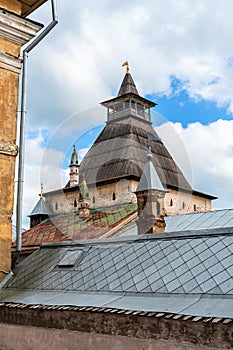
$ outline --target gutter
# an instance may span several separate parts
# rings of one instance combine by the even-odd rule
[[[16,256],[12,265],[14,266],[16,263],[19,255],[22,248],[22,214],[23,194],[24,172],[25,141],[25,128],[26,106],[26,94],[27,72],[27,63],[28,55],[48,34],[55,26],[58,22],[55,4],[55,0],[51,0],[52,21],[50,23],[27,47],[23,50],[22,71],[21,97],[20,125],[19,144],[19,153],[18,176],[17,197],[16,220]]]
[[[4,287],[8,285],[8,284],[11,280],[13,278],[14,274],[11,270],[10,273],[9,271],[0,283],[0,290]],[[6,271],[2,271],[0,272],[4,272]]]

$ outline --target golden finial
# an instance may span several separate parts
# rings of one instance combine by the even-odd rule
[[[43,183],[41,183],[41,188],[40,197],[43,197]]]
[[[126,74],[129,74],[130,72],[129,65],[128,61],[125,61],[122,65],[122,67],[126,66]]]

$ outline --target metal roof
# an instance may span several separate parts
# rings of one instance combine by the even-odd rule
[[[89,218],[84,220],[79,217],[77,212],[62,214],[55,216],[55,215],[49,219],[43,221],[41,224],[37,225],[23,233],[22,238],[22,250],[25,251],[30,247],[38,248],[43,242],[57,242],[61,241],[96,238],[104,237],[112,235],[120,229],[124,225],[135,217],[137,212],[137,203],[131,203],[96,209],[91,209]],[[16,241],[14,241],[12,245],[12,250],[16,250]]]
[[[233,227],[233,209],[225,209],[221,210],[215,210],[207,212],[195,213],[183,214],[171,216],[165,216],[164,218],[166,223],[165,232],[174,232],[190,230],[201,230],[221,228],[226,228]],[[134,221],[127,225],[126,224],[120,232],[119,231],[119,236],[133,236],[137,234],[137,226]]]
[[[49,215],[51,214],[48,207],[47,207],[44,199],[43,196],[40,196],[40,198],[30,214],[28,216],[30,217],[38,215]]]
[[[175,231],[192,230],[210,229],[217,228],[233,227],[233,209],[225,209],[221,210],[217,210],[205,212],[179,215],[165,217],[166,225],[166,231],[169,232]]]
[[[138,192],[150,190],[156,190],[163,191],[164,193],[164,188],[156,171],[152,162],[152,155],[149,149],[149,152],[147,156],[147,160],[148,160],[145,166],[141,177],[136,190],[135,192]]]
[[[0,292],[0,301],[29,304],[64,305],[103,307],[142,311],[165,312],[195,316],[233,318],[233,304],[232,300],[233,288],[232,274],[233,270],[233,228],[231,229],[218,229],[209,231],[168,233],[136,236],[129,239],[116,239],[94,240],[53,244],[46,244],[18,265],[14,278],[8,286]],[[75,263],[75,252],[77,252],[77,262]],[[66,266],[65,261],[73,262]],[[83,252],[80,258],[80,251]]]

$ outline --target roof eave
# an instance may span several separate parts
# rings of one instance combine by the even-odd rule
[[[27,16],[38,8],[48,0],[27,0],[27,3],[25,3],[25,1],[18,0],[22,5],[22,14],[21,12],[22,17],[26,17]]]
[[[153,107],[157,105],[156,103],[138,95],[134,93],[131,92],[126,94],[104,101],[100,103],[102,106],[107,107],[113,103],[113,102],[122,101],[123,101],[131,97],[135,99],[145,103],[149,107]]]

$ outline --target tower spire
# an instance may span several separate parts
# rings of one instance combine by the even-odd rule
[[[73,145],[73,151],[72,153],[69,168],[70,166],[70,174],[69,172],[70,178],[70,187],[72,187],[78,185],[79,179],[79,170],[78,157],[78,153],[77,153],[75,145]]]
[[[121,96],[122,96],[128,93],[133,93],[137,95],[139,95],[138,91],[137,90],[136,86],[132,77],[130,73],[129,65],[128,61],[125,61],[122,65],[122,67],[126,66],[126,73],[124,78],[122,82],[118,93],[118,97]]]
[[[80,191],[78,205],[79,213],[79,217],[82,219],[86,219],[89,217],[90,213],[90,203],[89,192],[85,177],[85,175],[83,172],[82,176],[82,180],[80,186],[79,184]]]
[[[161,213],[164,207],[164,202],[165,192],[164,188],[154,167],[152,160],[151,146],[148,146],[147,162],[145,166],[140,180],[137,188],[135,192],[137,197],[138,207],[138,219],[136,223],[138,227],[138,233],[141,234],[150,233],[163,232],[166,224],[165,223],[163,215]]]
[[[41,183],[41,188],[40,197],[43,197],[43,183]]]

